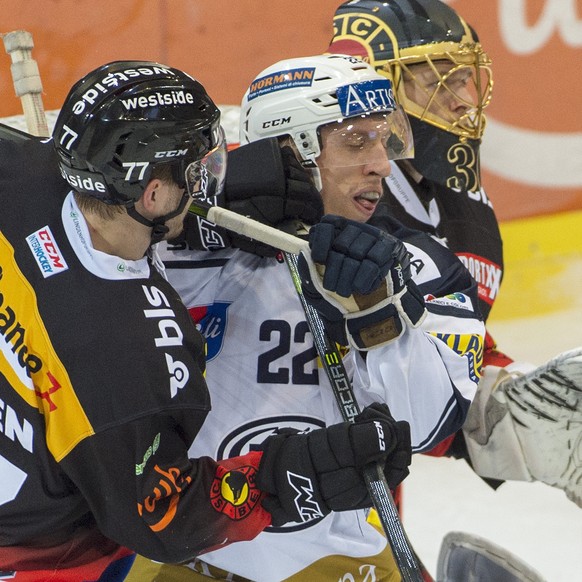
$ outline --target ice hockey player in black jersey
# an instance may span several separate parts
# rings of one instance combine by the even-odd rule
[[[486,125],[484,111],[492,97],[492,64],[475,31],[452,7],[438,0],[356,0],[342,3],[336,11],[333,21],[334,33],[328,52],[351,54],[371,63],[376,70],[393,81],[398,100],[407,112],[414,136],[415,158],[398,161],[385,182],[383,197],[372,223],[387,215],[395,217],[408,226],[428,232],[444,241],[469,269],[478,283],[481,310],[486,320],[498,294],[503,275],[502,241],[493,207],[481,183],[479,156],[479,146]],[[433,453],[467,457],[478,474],[493,479],[490,483],[496,485],[502,480],[538,480],[563,489],[569,498],[582,507],[582,464],[576,451],[582,435],[582,347],[563,353],[539,367],[513,360],[497,350],[494,340],[487,333],[483,373],[478,393],[463,431],[441,444]]]
[[[394,421],[385,406],[368,407],[354,421],[304,434],[276,434],[247,453],[216,461],[209,456],[190,458],[188,452],[212,406],[205,381],[205,345],[180,298],[163,276],[153,243],[180,235],[192,195],[218,195],[224,182],[226,153],[219,111],[200,83],[178,69],[146,61],[116,61],[94,70],[72,87],[57,120],[52,141],[0,139],[0,369],[0,578],[25,582],[55,580],[67,582],[124,580],[136,552],[163,562],[181,562],[208,550],[255,537],[267,526],[296,520],[309,511],[322,515],[371,505],[360,469],[369,462],[383,462],[388,476],[397,482],[405,476],[410,453],[408,424]],[[288,472],[310,492],[300,500]],[[397,474],[390,468],[395,456],[399,457]]]

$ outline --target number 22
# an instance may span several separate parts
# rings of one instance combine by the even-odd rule
[[[260,341],[271,341],[274,335],[278,335],[279,344],[258,356],[257,379],[258,383],[289,384],[290,378],[290,368],[282,366],[274,370],[271,368],[275,361],[289,354],[291,350],[291,341],[292,331],[291,326],[286,320],[266,320],[261,324],[259,334]],[[297,385],[318,384],[318,371],[316,365],[310,373],[305,370],[306,365],[311,362],[316,362],[317,352],[311,340],[308,348],[292,356],[291,361],[291,383]],[[303,321],[296,324],[293,336],[293,343],[306,344],[306,338],[311,339],[307,322]]]

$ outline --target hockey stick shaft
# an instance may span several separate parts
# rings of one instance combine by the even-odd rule
[[[297,263],[297,255],[284,251],[284,257],[306,316],[308,324],[313,336],[316,349],[331,385],[343,419],[352,423],[360,410],[340,354],[333,341],[329,338],[322,320],[317,311],[307,302],[303,293]],[[422,582],[423,578],[404,530],[382,468],[379,464],[371,464],[364,469],[364,477],[371,498],[385,532],[404,582]]]
[[[20,98],[28,132],[33,135],[45,137],[50,135],[41,96],[43,90],[37,63],[31,56],[31,50],[34,46],[31,33],[21,30],[0,35],[3,40],[6,51],[12,59],[11,70],[16,95]]]
[[[283,251],[297,255],[303,250],[308,250],[308,243],[304,240],[224,208],[215,206],[208,207],[194,202],[190,207],[190,212],[202,217],[224,228],[266,244]]]

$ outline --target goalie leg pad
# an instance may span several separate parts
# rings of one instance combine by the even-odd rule
[[[441,545],[437,566],[437,582],[488,582],[492,581],[499,582],[546,582],[544,578],[534,569],[515,555],[488,540],[475,535],[463,532],[450,532],[445,537]]]

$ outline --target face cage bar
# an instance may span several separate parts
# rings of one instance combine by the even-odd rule
[[[485,128],[486,121],[484,110],[491,102],[493,83],[490,58],[481,48],[479,44],[470,44],[466,46],[460,45],[458,51],[445,51],[441,53],[434,53],[434,47],[427,47],[427,53],[423,55],[406,56],[389,61],[383,68],[393,80],[399,99],[408,114],[412,115],[432,125],[448,132],[462,137],[474,139],[481,139]],[[469,67],[473,69],[471,76],[478,96],[476,106],[472,106],[470,110],[453,122],[445,120],[428,110],[441,89],[458,99],[460,98],[445,83],[448,78],[462,67]],[[412,65],[428,63],[439,81],[432,94],[415,81],[415,76],[410,69]],[[420,106],[408,98],[405,94],[403,72],[406,72],[428,97],[428,102],[426,106]],[[452,68],[444,74],[438,71],[435,64],[441,61],[446,61],[452,64]],[[486,74],[486,83],[482,82],[482,72]]]

